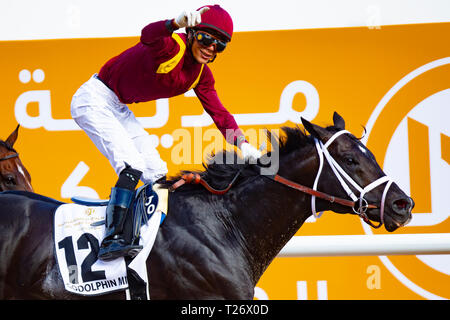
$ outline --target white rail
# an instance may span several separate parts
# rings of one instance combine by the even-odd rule
[[[306,257],[329,256],[368,256],[391,255],[407,255],[430,254],[450,254],[450,233],[432,233],[428,234],[407,234],[385,235],[354,235],[332,236],[294,236],[279,253],[277,257]]]

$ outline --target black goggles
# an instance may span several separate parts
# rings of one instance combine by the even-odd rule
[[[202,32],[196,32],[194,36],[197,41],[202,45],[206,47],[208,47],[215,43],[216,52],[221,52],[225,50],[227,44],[228,43],[214,38],[210,35],[206,33]]]

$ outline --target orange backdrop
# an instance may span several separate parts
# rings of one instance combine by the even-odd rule
[[[395,173],[416,201],[415,216],[419,222],[403,228],[395,233],[422,233],[449,232],[448,209],[440,204],[448,193],[448,187],[438,188],[440,179],[449,179],[450,144],[449,140],[450,100],[448,92],[450,82],[450,43],[446,40],[450,34],[450,23],[376,27],[375,29],[353,28],[250,32],[236,33],[228,48],[211,66],[216,79],[216,88],[223,103],[235,116],[243,130],[296,125],[302,115],[320,125],[331,124],[333,111],[337,111],[345,118],[348,130],[360,137],[363,124],[368,127],[367,144],[383,167],[384,163]],[[16,147],[24,164],[32,175],[32,182],[35,192],[67,202],[71,194],[80,193],[106,198],[117,178],[108,161],[102,156],[84,132],[76,130],[70,116],[70,101],[76,90],[110,58],[136,43],[137,37],[126,38],[80,39],[0,42],[0,63],[2,74],[0,91],[1,113],[0,135],[4,140],[19,122],[22,126]],[[276,258],[257,285],[256,297],[274,299],[399,299],[450,298],[449,256],[422,257],[414,256],[393,256],[382,259],[375,257]],[[157,120],[156,101],[129,106],[138,117],[153,117],[155,125],[148,129],[158,143],[158,150],[169,166],[169,174],[175,174],[181,169],[201,168],[200,162],[188,164],[173,163],[171,154],[178,141],[170,138],[175,129],[198,120],[203,111],[198,99],[182,94],[165,102],[158,102],[168,119]],[[296,235],[342,235],[363,234],[367,232],[358,217],[327,212],[318,221],[306,223]],[[200,153],[210,144],[204,137],[203,144],[194,146]],[[197,133],[201,135],[214,126],[205,120],[205,126]],[[194,137],[194,127],[185,127]]]

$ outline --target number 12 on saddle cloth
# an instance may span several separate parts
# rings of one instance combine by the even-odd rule
[[[105,227],[104,223],[106,210],[105,201],[96,201],[97,205],[88,206],[75,203],[63,204],[56,209],[54,216],[54,234],[55,248],[59,270],[64,282],[65,289],[72,293],[88,296],[104,294],[119,290],[124,290],[128,288],[127,271],[127,266],[123,257],[107,262],[102,261],[97,259],[98,250],[105,233]],[[140,223],[134,223],[139,243],[145,248],[129,263],[128,268],[134,269],[144,281],[148,284],[145,262],[153,246],[160,224],[164,221],[167,210],[167,189],[158,188],[154,191],[144,186],[137,190],[134,207],[136,211],[140,211],[139,217]],[[89,203],[85,199],[83,203]]]

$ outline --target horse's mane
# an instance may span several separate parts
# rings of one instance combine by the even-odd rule
[[[232,150],[232,151],[223,150],[218,153],[210,155],[206,164],[203,162],[204,171],[194,171],[184,170],[172,177],[161,183],[163,187],[168,187],[180,179],[183,174],[192,173],[197,173],[213,187],[219,189],[223,189],[227,187],[230,182],[235,176],[240,169],[241,171],[238,178],[234,184],[237,185],[244,180],[251,177],[255,177],[259,173],[255,169],[255,165],[245,163],[241,156]],[[285,126],[280,129],[282,134],[279,136],[274,135],[269,131],[266,132],[268,140],[271,144],[272,148],[278,148],[280,158],[293,152],[301,150],[309,146],[314,146],[313,137],[306,134],[305,130],[298,126],[290,127]],[[336,130],[334,125],[326,128],[332,130]],[[198,185],[187,185],[197,189]]]

